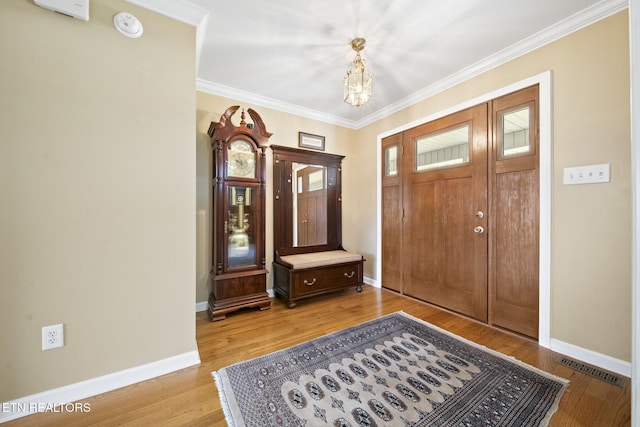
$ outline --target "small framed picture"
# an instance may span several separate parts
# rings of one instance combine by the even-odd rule
[[[324,151],[325,149],[325,137],[302,132],[299,132],[299,147],[303,148],[307,148],[319,150]]]

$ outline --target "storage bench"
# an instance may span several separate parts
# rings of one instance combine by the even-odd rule
[[[354,286],[358,292],[362,292],[363,278],[363,255],[340,250],[304,253],[277,257],[277,261],[273,263],[274,269],[274,292],[276,296],[284,300],[290,309],[297,305],[296,301],[302,299],[340,290]]]

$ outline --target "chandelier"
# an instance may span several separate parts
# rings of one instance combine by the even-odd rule
[[[344,102],[357,107],[366,105],[371,98],[372,92],[373,75],[365,70],[364,63],[360,56],[360,51],[364,49],[366,41],[364,38],[356,38],[351,41],[352,50],[356,51],[356,55],[353,61],[353,68],[347,71],[344,83]]]

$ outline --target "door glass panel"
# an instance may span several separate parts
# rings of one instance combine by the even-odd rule
[[[255,192],[252,188],[237,186],[228,186],[228,196],[227,219],[226,224],[228,239],[228,267],[232,268],[256,265],[255,238],[256,228],[255,230],[254,205]]]
[[[319,169],[308,174],[309,181],[308,184],[308,192],[316,191],[324,189],[324,169]]]
[[[469,125],[466,125],[417,139],[415,142],[415,171],[419,171],[448,166],[464,164],[469,162]]]
[[[521,109],[507,113],[502,116],[502,138],[503,156],[508,156],[530,152],[529,140],[529,106]]]
[[[398,146],[393,146],[385,149],[385,176],[396,176],[398,172],[397,167],[397,160]]]

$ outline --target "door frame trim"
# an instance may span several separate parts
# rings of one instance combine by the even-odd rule
[[[377,165],[381,164],[381,145],[384,138],[443,117],[456,112],[536,84],[539,84],[539,128],[540,136],[539,147],[540,151],[539,166],[540,187],[539,194],[539,315],[538,345],[550,349],[551,308],[551,197],[552,159],[551,155],[552,137],[552,113],[551,100],[552,72],[549,70],[530,77],[427,116],[384,132],[377,135]],[[381,194],[382,174],[379,165],[376,174],[377,195],[376,206],[377,217],[376,232],[376,259],[381,260],[382,218],[382,207]],[[380,261],[376,265],[376,278],[382,278],[382,266]]]

